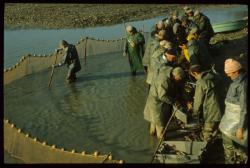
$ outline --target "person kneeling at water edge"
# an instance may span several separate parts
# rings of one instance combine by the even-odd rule
[[[78,54],[76,49],[74,45],[70,44],[64,40],[62,40],[59,44],[59,49],[63,49],[65,51],[65,55],[63,57],[62,61],[57,65],[53,65],[51,66],[58,67],[59,67],[65,64],[67,64],[68,69],[69,67],[68,73],[66,78],[69,83],[74,82],[76,79],[76,75],[75,73],[81,70],[81,66]]]

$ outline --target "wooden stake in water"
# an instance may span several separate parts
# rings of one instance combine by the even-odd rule
[[[49,82],[48,85],[49,89],[50,88],[52,81],[52,80],[54,73],[55,66],[53,66],[52,69]],[[54,65],[56,65],[57,57],[57,52],[56,52]]]
[[[84,56],[85,64],[85,68],[86,68],[87,54],[87,41],[88,37],[86,37],[85,45]]]

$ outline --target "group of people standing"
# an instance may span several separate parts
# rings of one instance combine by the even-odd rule
[[[226,163],[241,163],[247,160],[248,133],[247,106],[247,74],[243,68],[239,61],[230,58],[225,60],[224,67],[225,74],[233,81],[226,91],[223,79],[220,74],[215,71],[213,64],[213,58],[210,52],[210,46],[209,42],[214,33],[212,26],[208,17],[199,11],[194,11],[189,7],[184,7],[184,14],[180,20],[178,11],[171,12],[168,18],[158,21],[152,28],[145,48],[145,39],[142,33],[136,30],[136,28],[130,25],[126,27],[127,36],[123,55],[128,57],[129,62],[132,75],[135,76],[138,70],[144,69],[146,76],[146,82],[149,86],[148,95],[144,111],[144,119],[151,123],[149,131],[151,135],[155,135],[159,138],[163,138],[163,132],[167,122],[171,116],[172,110],[174,105],[178,106],[180,105],[185,106],[195,119],[202,123],[203,127],[202,132],[202,139],[210,143],[215,139],[222,135]],[[59,45],[61,49],[65,50],[65,54],[62,61],[57,65],[52,66],[57,67],[67,63],[69,70],[67,76],[68,82],[73,82],[77,79],[75,73],[79,71],[81,67],[78,55],[75,46],[70,44],[63,40]],[[179,100],[182,98],[183,83],[189,79],[196,79],[194,96],[193,100],[183,103]]]
[[[202,139],[212,144],[216,138],[222,137],[225,156],[225,163],[244,163],[247,159],[247,145],[248,137],[247,132],[248,128],[247,123],[247,111],[246,107],[247,97],[247,75],[239,61],[230,58],[225,60],[224,67],[225,74],[233,81],[227,90],[225,87],[223,77],[215,70],[209,42],[214,34],[212,26],[208,17],[199,11],[195,11],[189,7],[183,7],[184,13],[180,20],[178,11],[171,12],[169,17],[159,21],[152,27],[148,41],[144,52],[144,48],[145,40],[142,33],[137,31],[133,26],[126,26],[127,37],[124,54],[128,56],[132,74],[136,76],[136,71],[144,68],[146,75],[146,82],[149,86],[149,91],[144,110],[144,119],[150,122],[150,126],[149,131],[151,135],[156,135],[159,139],[163,137],[163,132],[167,122],[170,118],[174,105],[184,105],[180,102],[183,83],[191,78],[195,81],[195,89],[193,101],[188,101],[185,105],[188,111],[192,113],[193,118],[202,123]]]

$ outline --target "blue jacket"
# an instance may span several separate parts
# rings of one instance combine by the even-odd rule
[[[238,127],[239,128],[247,129],[247,75],[244,71],[243,73],[241,73],[239,77],[238,77],[230,84],[226,97],[226,101],[235,104],[240,105],[241,110],[240,115],[240,121]]]

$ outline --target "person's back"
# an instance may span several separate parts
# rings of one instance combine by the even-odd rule
[[[196,85],[194,110],[198,110],[201,105],[203,106],[203,118],[205,122],[219,122],[221,119],[222,114],[224,109],[223,108],[223,99],[222,95],[223,89],[223,84],[222,84],[220,79],[215,74],[210,71],[206,71],[201,73],[201,78],[197,80]],[[205,97],[200,97],[201,94],[205,95],[203,96]]]
[[[147,43],[146,46],[145,52],[143,57],[142,62],[144,67],[148,67],[150,63],[150,58],[155,50],[159,47],[159,40],[154,37],[153,38],[149,38]]]
[[[74,63],[76,67],[81,67],[79,57],[75,46],[71,44],[69,44],[67,50],[68,56],[65,61],[67,61],[65,62],[69,65],[68,66],[73,63]]]
[[[151,84],[154,72],[154,71],[157,61],[158,58],[163,55],[164,49],[159,46],[156,48],[155,49],[155,50],[151,55],[148,67],[148,70],[146,82],[149,84]]]
[[[170,89],[173,87],[173,84],[170,79],[170,73],[173,68],[174,67],[169,66],[165,64],[161,64],[161,66],[157,69],[155,71],[150,90],[150,94],[154,97],[159,101],[161,101],[161,98],[167,94],[173,97],[173,90]],[[165,93],[165,92],[164,88],[169,90],[169,92]]]
[[[202,139],[208,142],[212,142],[214,140],[218,138],[219,132],[218,128],[222,115],[224,108],[223,95],[222,97],[223,88],[223,84],[220,77],[216,74],[213,73],[212,70],[206,71],[201,71],[201,66],[199,65],[192,65],[189,70],[191,76],[192,76],[197,80],[196,83],[194,98],[193,109],[193,118],[202,123],[203,127],[202,132]]]
[[[173,27],[169,25],[168,26],[167,25],[165,29],[166,31],[166,40],[172,43],[176,46],[177,44],[177,42],[173,32]]]
[[[67,81],[70,83],[75,81],[76,79],[76,72],[80,71],[81,70],[81,66],[79,58],[78,53],[75,46],[71,44],[64,40],[63,40],[59,43],[59,47],[65,51],[64,55],[62,59],[63,60],[59,62],[58,65],[53,65],[56,67],[63,66],[61,65],[67,64],[68,69],[69,68],[67,76]]]
[[[212,26],[210,22],[209,18],[202,13],[197,13],[199,14],[196,14],[194,18],[194,22],[195,22],[199,29],[199,33],[200,33],[199,37],[200,39],[205,41],[206,43],[206,45],[208,45],[211,38],[212,36],[213,38],[214,32]]]
[[[202,70],[207,70],[211,68],[212,60],[211,56],[210,56],[208,48],[204,43],[203,41],[197,40],[192,40],[188,42],[188,54],[190,57],[190,64],[193,65],[197,65],[195,64],[201,65]]]
[[[166,65],[162,65],[162,66],[155,70],[154,74],[149,93],[148,97],[144,111],[144,119],[154,123],[155,124],[160,126],[162,131],[169,117],[169,113],[171,106],[173,102],[174,92],[173,94],[174,88],[173,90],[174,85],[170,78],[172,69],[174,69],[171,67]]]
[[[176,19],[170,18],[168,22],[168,25],[172,27],[172,29],[175,23],[181,24],[180,18],[179,20],[178,18]]]

